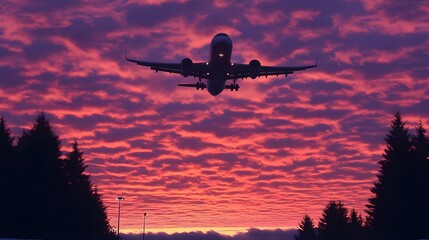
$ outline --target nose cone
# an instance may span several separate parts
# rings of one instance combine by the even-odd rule
[[[223,33],[220,33],[216,34],[214,38],[218,37],[219,36],[226,37],[230,38],[229,37],[227,34]]]
[[[213,38],[211,42],[211,46],[216,45],[214,44],[219,44],[219,43],[227,45],[232,47],[232,41],[230,37],[227,34],[223,33],[217,33]]]

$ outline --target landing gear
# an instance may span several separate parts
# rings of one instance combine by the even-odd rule
[[[198,82],[194,85],[196,85],[196,89],[198,90],[202,89],[200,90],[204,90],[206,88],[206,84],[201,82],[201,81]]]
[[[233,90],[238,91],[238,89],[241,87],[237,84],[231,84],[229,87],[229,88],[232,92]]]
[[[233,91],[233,90],[238,91],[238,89],[241,87],[236,83],[237,79],[233,79],[233,84],[230,85],[230,90]]]

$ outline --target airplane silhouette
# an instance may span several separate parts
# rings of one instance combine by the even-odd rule
[[[126,56],[125,59],[143,66],[147,66],[153,70],[179,74],[185,77],[192,76],[199,79],[195,84],[178,84],[178,86],[185,87],[191,87],[203,90],[206,88],[211,95],[215,96],[220,94],[224,89],[228,89],[237,91],[241,87],[236,83],[238,79],[250,78],[254,79],[261,76],[282,75],[286,75],[291,74],[295,71],[299,71],[317,67],[317,59],[314,65],[286,67],[268,66],[262,66],[260,62],[255,59],[250,61],[249,64],[239,64],[231,62],[232,44],[231,38],[226,33],[218,33],[213,38],[210,45],[210,53],[208,62],[193,63],[192,59],[185,58],[179,63],[162,63],[143,61],[135,59],[131,59]],[[226,80],[232,80],[232,84],[226,84]],[[207,86],[202,80],[207,79]]]

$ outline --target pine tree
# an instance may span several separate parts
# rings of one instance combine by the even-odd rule
[[[357,213],[354,208],[353,208],[351,212],[350,212],[348,224],[349,225],[348,230],[348,235],[350,240],[360,240],[362,239],[364,235],[363,220],[360,214]]]
[[[14,177],[13,172],[15,169],[13,165],[13,139],[11,136],[10,131],[7,127],[4,119],[1,115],[0,120],[0,191],[1,195],[0,200],[0,236],[9,237],[14,231],[15,220],[13,209],[14,202],[10,196],[14,196],[16,189]]]
[[[11,136],[10,130],[11,129],[7,128],[6,123],[2,115],[0,118],[0,160],[11,159],[12,157],[13,143],[13,139]]]
[[[412,207],[415,202],[416,193],[414,187],[415,183],[413,179],[415,173],[412,166],[414,163],[411,152],[412,147],[409,133],[402,119],[401,114],[396,113],[392,122],[390,130],[385,139],[387,145],[384,151],[383,159],[379,161],[380,169],[374,186],[370,191],[375,195],[369,199],[369,204],[367,204],[367,225],[369,229],[371,239],[413,239],[414,228],[415,212]]]
[[[322,217],[319,221],[318,228],[318,239],[323,240],[342,240],[348,238],[347,232],[348,222],[347,210],[341,202],[330,201],[327,205],[323,211]]]
[[[84,163],[83,153],[80,150],[76,141],[73,144],[73,150],[68,154],[64,164],[67,186],[69,196],[67,201],[69,212],[69,220],[68,235],[78,239],[108,239],[114,237],[107,219],[106,209],[101,201],[101,197],[93,186],[90,180],[90,176],[84,173],[87,167]]]
[[[83,154],[80,150],[76,141],[72,145],[72,152],[70,152],[64,162],[64,173],[65,171],[67,185],[70,187],[77,188],[81,190],[86,190],[88,193],[92,188],[88,175],[84,173],[85,170],[88,166],[84,164]]]
[[[427,135],[426,134],[426,130],[423,126],[422,122],[420,121],[418,126],[416,128],[416,135],[413,135],[412,140],[413,150],[419,160],[424,162],[427,158],[429,155],[429,139]]]
[[[87,176],[84,172],[87,167],[84,163],[83,153],[80,150],[76,141],[75,141],[72,148],[72,152],[69,153],[64,161],[64,165],[63,165],[67,189],[67,196],[65,204],[68,210],[67,219],[68,224],[67,229],[67,236],[79,239],[90,237],[91,231],[88,220],[89,207],[89,200],[92,193],[92,189],[88,174]]]
[[[64,174],[62,170],[61,147],[61,142],[50,125],[43,112],[37,119],[36,122],[29,131],[24,131],[17,144],[17,163],[21,166],[20,173],[20,186],[22,190],[19,196],[21,203],[21,207],[18,212],[20,220],[20,237],[41,238],[47,239],[64,238],[64,224],[61,220],[65,214],[64,201],[64,191],[65,187]]]
[[[101,238],[99,239],[114,240],[118,239],[115,232],[113,230],[110,225],[108,221],[106,210],[107,209],[103,203],[101,199],[101,195],[98,192],[98,190],[95,186],[92,196],[92,210],[90,213],[92,217],[93,215],[92,225],[96,230],[96,232],[97,236],[101,236]]]
[[[313,220],[307,215],[305,215],[299,225],[298,230],[298,234],[299,235],[295,236],[295,240],[316,240],[316,230],[314,226]]]
[[[73,150],[68,154],[66,159],[62,159],[61,142],[43,112],[29,131],[24,131],[15,148],[12,146],[13,140],[3,118],[0,118],[0,184],[2,196],[14,196],[12,197],[0,197],[0,236],[4,237],[42,239],[117,239],[110,226],[107,219],[106,209],[96,188],[92,186],[89,175],[84,173],[87,167],[84,163],[83,153],[79,149],[77,142],[73,143]]]
[[[426,133],[426,131],[421,122],[416,128],[416,135],[413,135],[412,139],[413,169],[412,178],[415,194],[413,201],[413,205],[410,207],[414,207],[412,211],[415,213],[414,218],[414,225],[412,230],[415,234],[414,237],[420,239],[429,238],[429,139]]]

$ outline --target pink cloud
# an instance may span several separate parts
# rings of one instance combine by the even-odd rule
[[[286,17],[283,11],[278,10],[276,11],[272,11],[268,13],[260,10],[261,9],[255,8],[251,8],[246,10],[244,14],[246,18],[251,24],[256,25],[268,25],[280,22],[282,22]]]
[[[427,31],[428,27],[427,21],[420,21],[424,19],[414,20],[396,18],[389,16],[382,11],[377,11],[370,14],[366,15],[347,17],[339,15],[334,15],[332,19],[335,27],[339,30],[340,36],[346,36],[350,34],[358,33],[381,32],[388,35],[409,34],[423,31]]]
[[[252,1],[244,12],[240,4],[221,1],[208,4],[190,1],[153,1],[118,3],[65,5],[60,8],[41,9],[36,6],[26,9],[22,3],[7,3],[7,11],[0,24],[0,101],[0,114],[4,114],[15,135],[21,134],[23,128],[28,128],[41,110],[48,112],[52,124],[63,140],[64,151],[69,151],[72,139],[78,139],[89,165],[88,171],[106,203],[111,224],[116,225],[117,203],[114,196],[125,195],[121,229],[137,232],[141,224],[141,213],[146,210],[150,215],[148,230],[201,228],[206,229],[258,227],[295,227],[305,212],[317,219],[328,200],[339,199],[363,213],[377,169],[377,162],[384,146],[383,137],[387,130],[393,109],[409,111],[404,117],[412,124],[425,117],[419,110],[426,102],[428,92],[426,58],[427,40],[419,40],[427,32],[426,17],[421,14],[409,19],[397,17],[389,12],[385,1],[365,1],[362,10],[343,2],[339,8],[325,4],[315,7],[297,4],[285,6],[282,1]],[[195,79],[160,73],[123,61],[125,49],[130,56],[147,60],[176,62],[188,56],[195,61],[206,61],[212,36],[219,32],[227,32],[234,41],[233,61],[247,63],[252,59],[259,59],[264,65],[313,64],[315,55],[320,57],[318,69],[282,76],[239,81],[241,88],[239,92],[225,91],[216,98],[203,91],[175,87],[178,82],[194,83]],[[428,6],[420,6],[419,10],[428,12]]]

